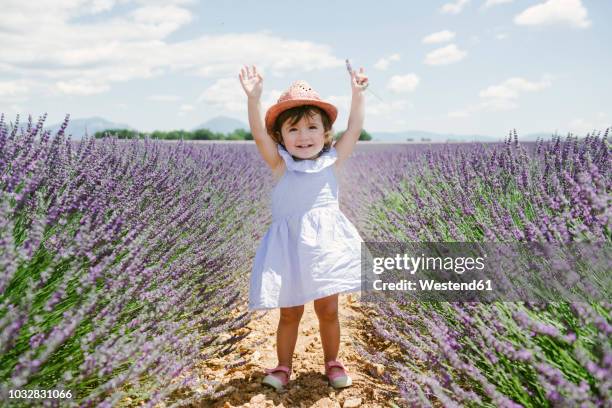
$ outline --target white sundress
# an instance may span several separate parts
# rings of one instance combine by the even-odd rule
[[[271,200],[272,222],[257,250],[250,277],[249,296],[249,310],[267,309],[302,305],[312,300],[338,293],[361,291],[361,245],[363,241],[356,228],[340,210],[338,199],[338,183],[333,169],[338,155],[334,146],[315,160],[295,161],[289,152],[279,143],[278,150],[286,164],[286,170],[272,191]]]

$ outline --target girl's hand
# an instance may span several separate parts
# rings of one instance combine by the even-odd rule
[[[364,71],[364,67],[361,67],[359,73],[351,69],[351,87],[353,93],[357,93],[364,92],[368,85],[369,85],[368,78]]]
[[[257,71],[254,64],[249,72],[249,67],[247,66],[240,71],[239,78],[242,86],[248,98],[259,99],[261,96],[263,88],[263,78]]]

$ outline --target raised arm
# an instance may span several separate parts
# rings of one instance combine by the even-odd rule
[[[341,165],[351,154],[360,136],[363,126],[365,114],[365,97],[364,93],[367,86],[368,79],[362,66],[359,73],[351,70],[351,79],[352,97],[350,114],[349,115],[347,128],[339,140],[334,146],[337,152],[337,166]]]
[[[276,142],[268,135],[263,122],[262,114],[261,101],[260,101],[263,88],[263,78],[257,71],[253,64],[251,71],[247,65],[240,71],[239,78],[242,86],[247,96],[249,125],[258,149],[262,157],[266,163],[273,171],[279,167],[282,163],[282,158],[278,152]]]

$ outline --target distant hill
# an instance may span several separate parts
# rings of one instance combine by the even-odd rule
[[[108,129],[128,129],[135,130],[135,129],[126,124],[115,123],[100,117],[90,117],[88,118],[70,119],[65,133],[67,135],[71,134],[73,140],[80,139],[87,133],[88,135],[93,136],[96,132]],[[48,126],[44,126],[45,129],[51,130],[51,135],[55,135],[63,123],[58,123]]]
[[[243,122],[239,120],[230,117],[224,116],[218,116],[208,120],[200,125],[192,129],[195,130],[204,128],[214,132],[218,132],[227,134],[232,132],[237,129],[242,129],[249,130],[249,126]]]

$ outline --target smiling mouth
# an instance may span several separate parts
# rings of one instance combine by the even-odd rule
[[[298,148],[308,148],[313,146],[313,144],[308,144],[304,145],[297,145]]]

